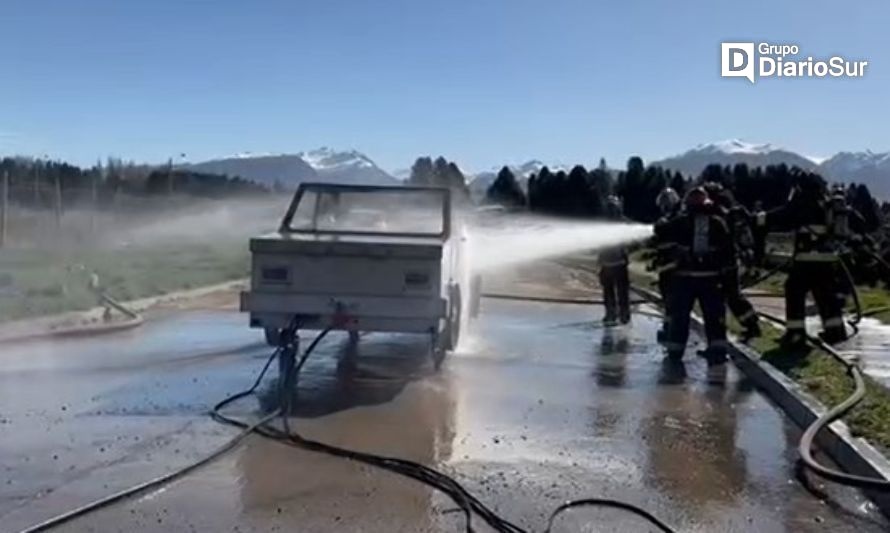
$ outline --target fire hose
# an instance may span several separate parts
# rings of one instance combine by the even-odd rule
[[[812,344],[830,355],[843,366],[854,381],[854,392],[842,402],[828,410],[809,426],[805,430],[799,442],[798,450],[801,460],[806,467],[822,478],[844,485],[871,490],[890,491],[890,483],[886,480],[855,475],[824,466],[813,457],[812,452],[814,441],[819,432],[836,420],[843,417],[864,399],[867,391],[864,378],[861,370],[857,364],[846,359],[838,351],[818,337],[807,334],[807,338]],[[780,326],[785,326],[785,320],[765,312],[758,312],[760,316]]]

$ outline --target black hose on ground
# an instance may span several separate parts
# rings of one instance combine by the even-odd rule
[[[826,352],[843,365],[854,382],[854,392],[844,401],[828,410],[809,426],[805,429],[798,446],[798,451],[803,464],[816,474],[825,479],[844,485],[883,492],[890,491],[890,484],[887,480],[855,475],[827,467],[816,461],[812,454],[812,450],[815,439],[819,432],[836,420],[840,419],[863,400],[867,391],[864,378],[858,364],[849,361],[841,355],[838,351],[818,337],[807,334],[808,341],[818,348]],[[785,320],[768,313],[758,312],[759,315],[778,325],[785,326]]]
[[[282,423],[287,441],[300,448],[354,460],[412,478],[428,485],[448,495],[461,509],[465,516],[465,528],[468,533],[473,532],[472,517],[474,513],[478,515],[495,531],[509,533],[527,533],[527,531],[500,516],[479,500],[454,479],[422,464],[397,458],[379,456],[338,447],[308,439],[290,429],[288,417],[289,408],[282,410]],[[589,498],[566,502],[551,513],[545,533],[550,533],[555,519],[561,514],[570,509],[583,506],[598,506],[622,509],[645,519],[664,533],[673,533],[674,530],[646,510],[626,502],[599,498]],[[326,329],[312,343],[294,369],[295,378],[292,383],[297,387],[299,371],[319,341],[328,333]]]
[[[278,416],[280,412],[276,411],[255,422],[244,426],[243,430],[234,437],[209,454],[194,462],[172,472],[154,478],[94,501],[58,515],[22,530],[18,533],[36,533],[46,531],[103,508],[110,506],[148,491],[157,489],[185,476],[205,465],[219,458],[234,449],[249,435]],[[259,384],[271,362],[277,355],[277,350],[268,360],[259,377],[251,390],[240,393],[239,397],[244,397],[253,392]]]
[[[665,533],[674,533],[672,528],[644,509],[627,503],[623,501],[599,498],[585,499],[570,501],[563,504],[556,508],[551,514],[549,518],[547,527],[543,533],[551,533],[556,518],[561,514],[569,510],[574,508],[595,506],[599,507],[614,508],[623,510],[639,516],[645,519],[661,531]]]
[[[528,533],[527,531],[500,516],[492,510],[451,477],[425,465],[404,459],[376,455],[338,447],[306,438],[290,430],[287,410],[279,408],[251,424],[225,415],[221,411],[233,402],[253,394],[259,387],[271,364],[281,354],[282,348],[278,348],[270,356],[250,388],[230,396],[215,405],[211,413],[212,418],[219,422],[240,428],[241,432],[210,454],[178,470],[142,483],[59,515],[23,530],[19,533],[35,533],[48,530],[95,511],[110,506],[147,491],[157,489],[174,481],[217,459],[235,448],[248,436],[253,433],[306,450],[323,453],[360,462],[414,479],[446,494],[459,506],[466,516],[466,533],[473,533],[472,522],[473,513],[479,516],[498,533]],[[551,514],[545,533],[549,533],[556,518],[562,513],[572,508],[584,506],[597,506],[623,509],[647,520],[661,531],[667,533],[675,533],[672,529],[644,509],[629,503],[609,499],[590,498],[564,503]],[[330,332],[329,328],[320,333],[305,351],[293,370],[295,387],[299,372],[318,344]],[[278,416],[282,417],[283,431],[269,425]],[[291,383],[291,379],[280,379],[280,384]]]

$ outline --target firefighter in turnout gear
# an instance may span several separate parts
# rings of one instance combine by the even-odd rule
[[[601,250],[598,257],[600,266],[599,277],[604,297],[605,315],[602,323],[607,326],[613,326],[619,323],[626,324],[630,322],[631,317],[629,297],[628,253],[624,246],[615,246]],[[608,197],[606,207],[606,215],[611,220],[622,220],[622,208],[619,198],[613,195]]]
[[[724,271],[734,258],[731,235],[723,219],[717,214],[704,188],[697,187],[687,193],[684,200],[684,212],[674,218],[658,222],[655,227],[656,240],[666,243],[675,243],[677,250],[676,256],[677,266],[672,275],[671,286],[668,296],[671,315],[666,346],[670,360],[680,360],[684,354],[689,333],[690,317],[694,304],[698,301],[703,315],[708,347],[703,353],[710,364],[722,364],[726,359],[727,348],[724,298],[721,283]]]
[[[675,254],[677,246],[674,242],[655,242],[655,254],[651,269],[656,270],[658,277],[658,288],[662,298],[662,304],[664,308],[664,315],[662,327],[657,333],[657,339],[659,343],[665,343],[667,339],[670,323],[671,314],[669,306],[670,302],[669,298],[671,277],[677,266]],[[676,216],[680,209],[680,197],[672,187],[665,187],[656,198],[656,204],[659,209],[661,216],[659,223],[664,223]]]
[[[811,292],[818,308],[824,331],[820,334],[825,342],[834,343],[841,342],[847,338],[842,314],[843,308],[842,288],[839,284],[840,276],[840,260],[830,225],[839,220],[832,220],[825,184],[821,179],[812,175],[803,175],[798,177],[786,204],[772,211],[757,213],[757,224],[769,232],[778,231],[794,233],[794,245],[788,277],[785,283],[786,331],[782,341],[786,347],[795,348],[803,346],[806,341],[805,319],[806,315],[806,294]]]
[[[843,186],[834,186],[830,200],[828,212],[828,233],[833,242],[834,247],[841,259],[848,267],[856,280],[874,286],[877,282],[881,266],[875,258],[875,243],[868,234],[868,226],[863,216],[856,210],[848,204],[846,192]],[[846,296],[852,288],[844,273],[840,272],[844,274],[839,285]]]
[[[750,267],[754,260],[754,239],[752,229],[753,218],[744,206],[737,202],[730,191],[715,183],[705,184],[705,189],[709,196],[720,210],[732,237],[735,256],[723,271],[722,285],[727,306],[733,315],[744,329],[742,336],[744,341],[761,335],[761,331],[757,314],[753,306],[743,294],[740,281],[739,261]]]

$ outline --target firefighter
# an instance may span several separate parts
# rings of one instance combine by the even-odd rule
[[[721,210],[720,214],[726,223],[733,241],[733,247],[735,255],[731,262],[724,270],[722,284],[727,306],[733,315],[743,328],[742,339],[747,340],[761,335],[758,316],[753,306],[742,292],[740,278],[739,261],[749,267],[753,265],[755,242],[751,228],[753,218],[746,208],[735,200],[731,192],[717,183],[705,184],[705,189],[716,206]]]
[[[767,232],[780,231],[794,231],[794,241],[791,264],[785,284],[786,330],[781,343],[788,348],[801,348],[806,342],[805,320],[807,292],[812,293],[820,314],[824,331],[820,334],[824,341],[831,343],[841,342],[847,338],[842,315],[843,301],[839,296],[841,289],[838,285],[840,271],[839,259],[829,228],[830,218],[826,186],[822,179],[813,175],[797,176],[788,201],[785,205],[768,212],[758,212],[757,224]]]
[[[766,235],[765,228],[754,225],[752,228],[752,235],[754,244],[753,249],[753,263],[756,265],[764,265],[766,246]],[[759,213],[763,211],[763,204],[761,200],[755,200],[753,207],[753,213]]]
[[[670,321],[666,346],[669,360],[678,361],[683,357],[689,333],[690,316],[695,302],[699,303],[703,315],[708,346],[703,353],[710,365],[723,364],[726,360],[727,342],[726,338],[725,305],[721,284],[723,271],[734,258],[730,233],[723,219],[716,214],[712,203],[704,189],[697,187],[689,191],[684,198],[684,211],[674,218],[658,222],[655,227],[656,238],[662,242],[675,244],[677,265],[671,276],[671,287],[669,293]]]
[[[604,326],[613,326],[619,323],[626,324],[630,322],[631,317],[629,297],[628,254],[625,246],[614,246],[602,250],[599,254],[600,271],[599,276],[604,298],[605,314],[603,321]],[[617,196],[610,195],[606,203],[606,215],[608,219],[618,221],[623,219],[621,203]]]
[[[874,241],[867,233],[867,224],[864,217],[848,203],[848,198],[845,188],[841,185],[836,185],[832,191],[827,212],[827,224],[829,237],[836,252],[840,258],[849,268],[854,278],[859,282],[863,282],[873,286],[877,283],[880,266],[875,258],[874,249]],[[842,275],[839,281],[839,296],[842,300],[841,304],[843,308],[845,297],[854,289],[846,273],[841,270]]]
[[[669,306],[669,300],[671,275],[676,268],[675,253],[677,244],[669,242],[655,242],[655,257],[651,267],[658,272],[658,288],[661,295],[664,311],[662,327],[657,333],[657,339],[659,343],[665,343],[668,335],[671,314]],[[660,223],[664,223],[677,215],[680,209],[680,197],[672,187],[665,187],[656,198],[656,204],[661,214]]]

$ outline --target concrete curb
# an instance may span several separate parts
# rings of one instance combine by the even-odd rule
[[[759,353],[732,340],[730,344],[730,353],[736,366],[801,428],[806,428],[827,411],[826,407],[783,373],[767,362],[761,360]],[[817,435],[816,442],[820,451],[826,454],[845,471],[857,475],[890,481],[890,461],[866,440],[852,435],[847,425],[839,419],[831,424]],[[885,516],[890,517],[890,493],[862,490],[875,503]]]
[[[6,343],[37,339],[44,337],[86,335],[113,332],[136,327],[142,324],[142,317],[123,321],[105,322],[103,318],[105,307],[95,307],[90,309],[15,321],[0,325],[0,343]],[[121,303],[127,308],[135,312],[140,312],[161,304],[191,299],[221,291],[237,289],[247,282],[245,278],[213,285],[163,294]]]
[[[805,429],[827,410],[825,406],[779,370],[761,358],[760,353],[731,339],[729,351],[734,364],[774,403],[801,429]],[[853,436],[845,423],[839,420],[832,423],[817,435],[816,442],[820,450],[827,455],[846,472],[890,481],[890,461],[866,440]],[[884,515],[890,518],[890,493],[862,490],[864,494],[879,508]],[[698,333],[704,334],[704,323],[700,317],[693,315],[692,322]],[[648,298],[661,299],[649,290],[634,287],[634,291]]]

